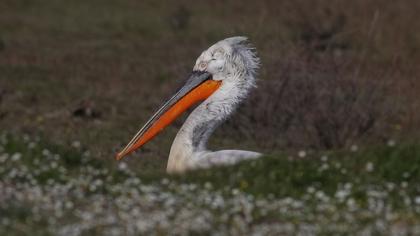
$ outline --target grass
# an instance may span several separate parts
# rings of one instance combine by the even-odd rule
[[[199,171],[195,173],[191,173],[192,179],[205,181],[208,179],[224,185],[226,184],[234,188],[238,188],[257,196],[259,195],[266,196],[271,193],[277,196],[297,196],[311,186],[331,194],[335,192],[337,187],[337,183],[359,183],[378,185],[388,182],[400,182],[405,181],[415,189],[420,177],[420,171],[418,170],[420,163],[418,159],[419,151],[419,147],[415,145],[400,145],[397,147],[381,147],[360,151],[354,153],[348,152],[341,152],[324,155],[317,153],[303,158],[280,155],[274,156],[267,156],[261,160],[244,165],[213,170]],[[368,166],[373,170],[367,171]],[[231,175],[226,175],[226,173],[231,173]]]
[[[419,84],[420,39],[418,15],[420,4],[415,0],[383,4],[382,0],[328,1],[312,3],[305,0],[283,1],[146,1],[77,0],[69,2],[45,0],[42,4],[25,0],[5,0],[0,2],[0,129],[1,133],[0,159],[0,234],[15,235],[108,235],[168,234],[210,234],[215,231],[230,235],[257,234],[419,234],[419,152],[420,104],[418,98]],[[234,117],[217,130],[209,145],[213,150],[231,148],[260,151],[269,155],[260,160],[229,167],[195,171],[182,176],[168,176],[163,172],[172,140],[182,123],[180,119],[137,153],[122,162],[114,162],[113,157],[189,72],[197,56],[213,42],[234,35],[247,35],[255,46],[262,61],[259,86]]]
[[[284,2],[243,2],[231,1],[224,3],[189,2],[121,1],[76,1],[65,3],[48,0],[41,5],[28,1],[15,1],[5,0],[0,5],[0,129],[35,135],[43,134],[59,144],[69,145],[75,140],[79,141],[97,157],[107,159],[125,144],[155,109],[188,74],[197,56],[213,42],[232,35],[248,35],[256,47],[263,64],[253,104],[247,103],[237,116],[223,130],[219,129],[212,144],[216,148],[232,147],[271,153],[273,149],[297,149],[316,146],[320,139],[313,134],[311,121],[303,130],[282,130],[283,123],[289,128],[289,117],[281,118],[282,112],[299,113],[290,123],[299,122],[300,116],[315,116],[309,112],[302,112],[273,102],[263,106],[255,106],[267,101],[284,101],[281,93],[274,91],[287,77],[308,82],[315,76],[320,80],[338,73],[338,78],[352,77],[355,72],[365,81],[372,81],[373,87],[392,76],[391,91],[385,94],[394,102],[386,104],[386,120],[377,118],[379,134],[375,136],[374,143],[386,137],[400,137],[418,128],[417,82],[419,55],[418,32],[409,29],[417,26],[416,18],[419,6],[416,0],[405,3],[381,4],[377,1],[350,3],[331,3],[315,4],[304,1]],[[163,169],[170,143],[182,122],[177,123],[139,153],[142,158],[129,164],[140,167]],[[76,118],[72,113],[87,103],[101,116]],[[341,138],[337,141],[341,146],[365,141],[358,138],[349,143]],[[298,88],[286,98],[300,98]],[[398,132],[389,131],[396,123],[402,128]],[[343,103],[336,96],[331,103]],[[329,96],[319,103],[328,104]],[[372,91],[367,87],[356,91]],[[308,54],[316,59],[309,61]],[[389,101],[381,96],[380,101]],[[234,123],[244,117],[241,123]],[[292,86],[286,90],[294,90]]]
[[[194,171],[186,174],[172,176],[161,173],[146,174],[121,162],[116,166],[92,157],[78,147],[66,148],[25,137],[24,138],[3,134],[1,138],[0,155],[0,211],[2,216],[0,233],[17,234],[88,234],[92,235],[113,234],[143,234],[160,232],[164,234],[171,232],[208,234],[217,231],[223,234],[247,232],[307,233],[312,234],[371,233],[417,233],[420,220],[420,144],[393,144],[362,150],[322,153],[300,153],[296,157],[282,154],[264,157],[256,161],[246,162],[233,166]]]

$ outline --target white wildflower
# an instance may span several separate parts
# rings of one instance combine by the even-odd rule
[[[6,161],[8,158],[8,154],[4,154],[0,155],[0,163],[2,163],[6,162]]]
[[[307,188],[307,192],[311,194],[315,192],[316,189],[312,186],[311,186]]]
[[[12,161],[19,161],[21,159],[22,155],[21,153],[14,153],[11,157]]]
[[[372,172],[374,169],[374,164],[372,162],[368,162],[366,165],[365,170],[368,172]]]
[[[325,171],[325,170],[329,169],[329,165],[327,163],[323,163],[319,169],[319,171]]]
[[[51,155],[50,154],[50,151],[47,149],[43,149],[42,151],[42,155],[47,156]]]
[[[35,148],[36,144],[35,142],[31,142],[28,144],[28,148],[31,149]]]
[[[127,164],[124,162],[120,162],[118,166],[119,169],[122,170],[126,170],[127,168]]]
[[[302,150],[298,152],[298,156],[301,158],[303,158],[308,154],[303,150]]]
[[[73,147],[77,149],[81,147],[81,145],[80,141],[73,141],[72,144]]]

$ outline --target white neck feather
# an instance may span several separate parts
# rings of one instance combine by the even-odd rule
[[[211,96],[199,105],[189,116],[177,134],[175,139],[171,147],[167,168],[168,172],[182,171],[188,167],[189,159],[193,158],[193,153],[207,151],[206,147],[208,139],[215,129],[235,111],[237,106],[246,98],[250,89],[254,86],[253,83],[249,83],[250,78],[233,77],[224,80],[222,86]]]

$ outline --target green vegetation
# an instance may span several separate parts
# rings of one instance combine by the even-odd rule
[[[131,169],[123,161],[116,167],[108,162],[96,160],[76,147],[70,148],[49,145],[40,141],[33,141],[27,137],[23,139],[3,134],[1,138],[0,155],[0,211],[2,218],[0,225],[0,233],[25,234],[31,233],[46,234],[131,234],[159,232],[198,233],[206,234],[216,230],[222,233],[260,232],[295,233],[372,233],[419,233],[417,226],[420,222],[420,144],[391,144],[386,146],[348,152],[314,153],[308,154],[301,152],[299,156],[275,155],[233,166],[194,171],[184,175],[169,176],[163,173],[150,175]]]
[[[172,93],[190,71],[197,56],[207,47],[216,41],[232,35],[247,35],[256,48],[263,64],[257,89],[231,120],[211,138],[213,149],[234,148],[261,151],[265,153],[281,150],[348,148],[353,144],[380,143],[389,138],[408,140],[419,135],[413,131],[420,127],[418,94],[419,32],[410,29],[419,27],[417,17],[420,7],[416,0],[383,4],[378,1],[337,2],[320,4],[305,1],[281,2],[229,1],[225,3],[156,1],[88,1],[78,0],[65,3],[49,0],[43,2],[5,0],[0,3],[0,129],[23,134],[38,135],[42,134],[58,144],[70,145],[76,139],[96,157],[110,160],[119,148],[126,143],[159,104]],[[170,144],[182,121],[178,121],[140,152],[137,159],[128,159],[130,166],[134,165],[144,170],[164,169]],[[94,115],[74,113],[80,109]]]
[[[204,182],[209,180],[213,183],[240,189],[257,196],[266,196],[270,194],[278,197],[287,196],[299,196],[309,187],[320,189],[329,194],[333,194],[337,188],[337,183],[350,183],[366,185],[360,188],[365,188],[369,185],[382,185],[388,183],[398,183],[405,182],[412,187],[409,193],[416,194],[417,184],[420,180],[420,147],[416,145],[400,145],[396,147],[380,147],[354,152],[340,152],[323,155],[318,153],[302,158],[282,155],[274,156],[268,156],[260,160],[232,167],[192,172],[184,178]]]
[[[59,1],[1,0],[0,5],[0,169],[0,235],[91,235],[186,234],[210,234],[215,231],[228,235],[259,234],[358,234],[373,235],[420,234],[420,149],[419,138],[420,120],[418,92],[420,88],[420,22],[418,18],[420,2],[416,0],[385,2],[380,0],[330,1],[166,1],[90,0]],[[177,121],[141,150],[119,163],[113,160],[114,155],[131,137],[162,101],[172,93],[190,71],[195,60],[201,51],[216,41],[234,35],[246,35],[255,46],[262,63],[257,89],[233,117],[211,137],[210,148],[216,150],[230,148],[260,151],[267,154],[263,159],[234,166],[195,171],[181,176],[168,176],[164,172],[170,145],[183,120]]]

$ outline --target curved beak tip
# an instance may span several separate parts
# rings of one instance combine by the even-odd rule
[[[125,156],[125,154],[120,152],[121,153],[117,153],[115,157],[115,160],[119,161],[120,160]]]

